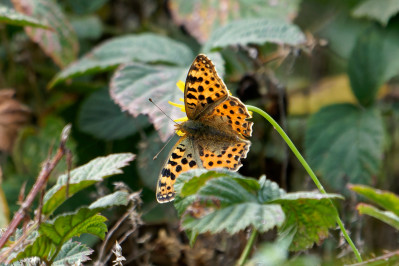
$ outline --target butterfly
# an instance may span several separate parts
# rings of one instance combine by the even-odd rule
[[[200,54],[194,60],[188,72],[185,84],[184,97],[184,103],[188,121],[176,125],[176,129],[184,134],[173,147],[160,173],[157,184],[156,197],[159,203],[171,202],[175,198],[174,183],[181,173],[191,169],[200,168],[210,169],[215,168],[225,168],[236,172],[242,165],[240,160],[246,157],[251,142],[246,139],[252,135],[252,122],[245,120],[252,117],[246,107],[238,98],[230,96],[225,84],[218,75],[212,62],[206,55]]]

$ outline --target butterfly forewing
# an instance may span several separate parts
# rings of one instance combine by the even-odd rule
[[[169,156],[162,169],[158,180],[156,193],[157,201],[161,203],[172,201],[174,199],[175,195],[174,187],[173,186],[177,178],[181,173],[198,167],[197,163],[194,158],[192,143],[188,137],[182,137],[175,145],[172,150]]]
[[[204,55],[200,54],[195,59],[191,66],[186,79],[184,97],[186,113],[188,118],[193,120],[197,119],[200,114],[210,107],[218,104],[218,102],[228,97],[228,92],[225,85],[218,75],[212,62]]]

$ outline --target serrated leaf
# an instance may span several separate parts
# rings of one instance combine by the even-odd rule
[[[115,73],[111,82],[111,95],[115,102],[121,106],[122,110],[127,111],[135,117],[141,114],[148,115],[150,121],[158,132],[162,141],[166,141],[174,130],[174,125],[155,105],[148,101],[149,97],[153,99],[159,107],[173,119],[184,117],[186,113],[182,113],[179,108],[174,107],[168,104],[168,100],[179,104],[179,98],[183,97],[182,92],[177,88],[176,83],[183,78],[185,72],[183,68],[170,66],[153,66],[136,63],[131,63],[119,68]]]
[[[399,196],[391,192],[377,189],[371,187],[360,185],[350,185],[349,188],[350,189],[363,196],[387,210],[392,212],[399,216]]]
[[[209,51],[215,48],[221,48],[233,45],[262,44],[269,42],[273,43],[295,45],[305,42],[305,36],[296,25],[287,22],[282,20],[272,19],[248,19],[246,20],[242,20],[234,21],[214,31],[209,40],[204,46],[203,51]]]
[[[298,0],[283,0],[271,3],[257,0],[244,1],[240,0],[236,0],[225,2],[222,9],[217,2],[209,1],[196,1],[174,0],[168,2],[174,21],[183,26],[201,43],[205,42],[208,38],[210,33],[214,29],[231,21],[242,18],[268,18],[293,19],[295,16],[299,7],[300,1]]]
[[[207,232],[216,233],[224,231],[233,234],[251,225],[260,232],[265,232],[277,226],[278,227],[282,225],[285,218],[284,213],[279,205],[262,205],[252,202],[247,202],[245,203],[234,204],[225,208],[216,210],[200,219],[195,219],[189,215],[185,215],[182,220],[182,227],[187,230],[188,229],[196,233],[203,233]]]
[[[390,211],[382,211],[371,205],[360,203],[362,204],[358,204],[356,208],[361,215],[365,214],[373,217],[383,222],[384,222],[393,227],[397,230],[399,230],[399,217],[394,213]]]
[[[73,237],[78,236],[84,233],[91,234],[97,236],[102,239],[104,238],[107,231],[107,227],[104,222],[108,220],[103,216],[99,214],[99,209],[92,209],[84,207],[74,213],[68,214],[64,214],[56,217],[53,221],[42,223],[39,228],[39,232],[43,235],[46,235],[56,245],[63,245],[67,241]]]
[[[126,206],[127,205],[129,201],[128,196],[129,198],[129,193],[122,191],[117,191],[113,193],[100,198],[94,202],[88,207],[91,209],[105,209],[114,206],[118,206],[122,205]]]
[[[312,116],[309,121],[305,139],[306,152],[309,164],[313,168],[322,175],[329,185],[333,187],[337,190],[341,190],[347,182],[368,184],[371,180],[371,177],[377,174],[380,168],[382,158],[384,131],[381,117],[378,110],[372,108],[366,109],[362,109],[350,104],[338,104],[325,107]]]
[[[99,157],[82,166],[76,168],[70,172],[69,189],[69,196],[70,196],[87,187],[93,184],[101,181],[105,178],[114,175],[122,173],[121,168],[125,166],[136,157],[130,153],[122,153],[120,154],[114,154],[104,157]],[[66,200],[66,184],[68,176],[65,174],[58,178],[57,184],[47,191],[44,197],[42,213],[45,215],[49,215],[60,205]]]
[[[51,81],[49,86],[51,87],[67,79],[79,76],[110,70],[121,64],[135,61],[151,63],[164,62],[171,64],[175,64],[184,66],[189,64],[193,57],[189,48],[183,44],[163,36],[152,34],[143,34],[139,35],[129,35],[121,37],[116,37],[105,42],[95,48],[83,57],[66,68],[61,72],[57,74],[55,78]]]
[[[148,122],[146,118],[142,116],[134,118],[129,114],[121,111],[120,107],[113,102],[109,94],[108,89],[102,89],[91,94],[83,103],[78,118],[78,124],[81,130],[98,138],[106,141],[121,139],[133,134],[148,124]]]
[[[17,253],[19,254],[10,262],[15,262],[22,259],[26,258],[35,257],[43,258],[47,258],[49,254],[53,254],[56,250],[56,246],[47,236],[43,235],[36,238],[36,239],[33,243],[25,247],[22,252]]]
[[[0,22],[3,22],[9,24],[21,26],[28,26],[47,29],[51,29],[51,28],[48,24],[41,21],[33,17],[25,15],[3,5],[0,5]]]
[[[64,67],[76,59],[78,48],[78,42],[77,37],[65,15],[63,13],[61,9],[54,0],[12,0],[13,3],[17,11],[43,20],[55,30],[53,31],[29,27],[25,28],[27,35],[42,48],[45,53],[52,58],[55,63],[60,67]]]
[[[341,198],[341,195],[331,194],[326,195],[318,193],[308,192],[300,192],[296,193],[291,193],[284,195],[280,198],[272,201],[269,203],[280,204],[283,209],[287,219],[281,229],[283,231],[295,225],[296,232],[290,248],[293,251],[300,251],[312,247],[315,243],[319,244],[324,239],[328,237],[328,230],[335,227],[336,223],[335,216],[336,211],[334,206],[331,203],[331,199]]]
[[[379,88],[387,81],[399,73],[399,61],[395,59],[399,57],[399,34],[396,27],[389,27],[385,29],[381,27],[373,26],[359,36],[350,56],[348,64],[348,72],[352,90],[360,103],[365,106],[368,106],[374,103]]]
[[[198,198],[200,198],[205,201],[210,200],[215,200],[224,205],[234,202],[242,202],[246,200],[256,201],[256,192],[260,187],[258,183],[255,179],[244,178],[237,173],[222,169],[218,171],[210,171],[203,169],[193,169],[181,174],[177,180],[174,186],[177,196],[174,203],[179,215],[183,214],[187,207],[191,204]],[[221,187],[221,191],[217,190]],[[220,181],[217,180],[221,177]]]
[[[54,260],[52,265],[55,266],[60,265],[58,266],[67,265],[72,265],[76,262],[81,261],[79,262],[84,262],[90,260],[89,254],[90,256],[93,252],[94,251],[92,249],[80,243],[76,242],[69,241],[63,245],[60,251],[57,256]]]
[[[367,0],[361,2],[357,5],[353,11],[353,16],[359,18],[366,17],[375,20],[379,22],[384,26],[386,26],[390,18],[397,14],[399,11],[399,2],[395,0],[385,0],[383,6],[380,0]]]
[[[259,231],[264,232],[276,226],[280,226],[284,220],[284,213],[279,205],[263,205],[258,202],[256,193],[260,186],[256,179],[245,178],[234,172],[221,169],[220,171],[209,171],[202,169],[195,169],[181,174],[175,184],[175,188],[177,195],[175,202],[175,206],[180,214],[185,213],[182,218],[182,225],[184,229],[189,230],[194,234],[207,232],[216,233],[224,230],[229,233],[233,234],[251,225]],[[193,217],[188,210],[188,206],[198,200],[200,203],[205,202],[207,205],[194,207],[200,212],[205,214],[198,219]]]
[[[261,176],[261,177],[258,182],[259,182],[260,188],[257,194],[258,194],[258,201],[264,203],[266,203],[275,199],[279,198],[287,193],[284,190],[279,188],[278,184],[267,179],[265,175]]]

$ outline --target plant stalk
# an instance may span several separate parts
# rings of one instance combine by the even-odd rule
[[[245,262],[253,245],[255,239],[257,235],[257,230],[254,228],[253,227],[252,232],[242,253],[236,265],[239,266],[245,265],[244,264]]]
[[[254,106],[247,105],[248,110],[255,112],[264,117],[274,128],[282,137],[295,155],[301,163],[310,176],[317,187],[322,194],[327,194],[324,188],[312,170],[303,157],[299,152],[293,143],[288,136],[279,125],[272,117],[262,110]],[[358,250],[348,234],[339,216],[338,212],[330,199],[329,200],[332,205],[334,209],[334,213],[335,219],[341,230],[347,242],[351,247],[358,261],[358,262],[362,262],[361,256]]]

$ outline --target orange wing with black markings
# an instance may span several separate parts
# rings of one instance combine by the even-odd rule
[[[190,68],[186,79],[184,95],[185,106],[186,114],[189,119],[194,120],[198,118],[202,112],[211,107],[216,105],[221,101],[228,97],[228,92],[226,86],[217,73],[214,65],[208,57],[200,53],[194,60]]]
[[[177,178],[181,173],[198,167],[197,163],[194,158],[194,154],[191,141],[186,137],[182,137],[175,145],[172,150],[160,173],[157,185],[156,196],[158,202],[163,203],[168,202],[173,200],[175,196],[174,188],[173,186]]]

